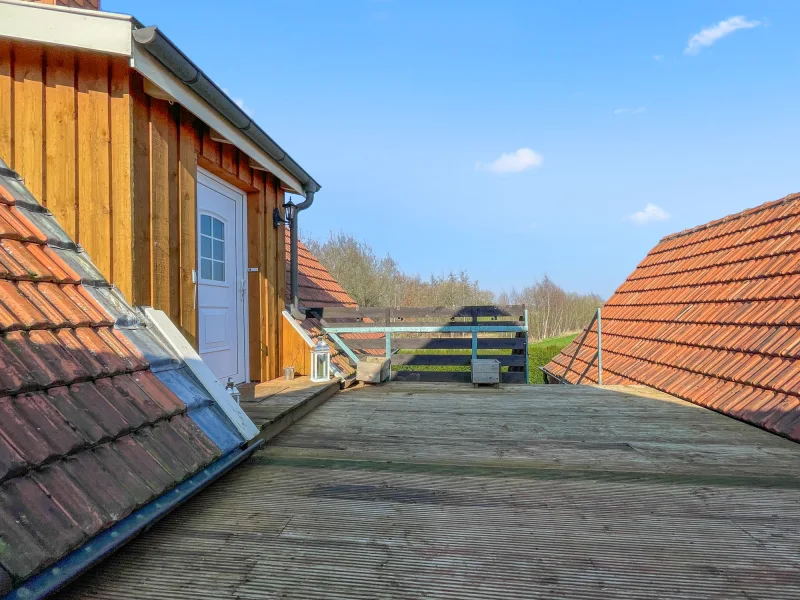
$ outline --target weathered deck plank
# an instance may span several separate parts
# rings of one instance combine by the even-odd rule
[[[311,381],[308,377],[299,377],[292,380],[277,379],[257,384],[245,384],[238,386],[241,394],[240,405],[245,413],[256,425],[262,431],[268,428],[282,418],[299,411],[304,415],[307,411],[302,413],[302,407],[322,395],[322,402],[339,390],[339,382],[335,380],[320,383]]]
[[[800,445],[649,389],[554,386],[507,386],[497,390],[445,384],[394,383],[343,392],[278,437],[262,452],[71,587],[62,597],[98,599],[135,598],[582,598],[797,598],[800,582]]]

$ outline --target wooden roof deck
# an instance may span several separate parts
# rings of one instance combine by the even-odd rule
[[[507,386],[498,390],[448,384],[394,383],[342,392],[279,436],[263,451],[72,586],[63,598],[195,598],[414,598],[797,598],[800,578],[800,445],[648,388],[595,388],[583,386]]]

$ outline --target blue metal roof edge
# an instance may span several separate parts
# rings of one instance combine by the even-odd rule
[[[230,453],[195,474],[103,532],[90,539],[83,545],[40,573],[26,580],[24,584],[4,596],[0,600],[36,600],[44,598],[60,589],[89,569],[100,562],[206,487],[248,458],[253,452],[264,444],[264,440],[259,440],[250,446]]]

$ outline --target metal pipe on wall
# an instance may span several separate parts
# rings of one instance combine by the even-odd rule
[[[291,304],[292,312],[295,313],[296,318],[303,318],[298,314],[299,310],[298,257],[298,218],[299,212],[310,207],[314,200],[316,190],[310,189],[306,189],[306,195],[305,200],[301,203],[296,205],[292,205],[292,214],[290,222],[290,274]]]

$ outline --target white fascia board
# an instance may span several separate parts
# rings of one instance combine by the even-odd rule
[[[0,0],[0,38],[8,38],[116,55],[130,56],[133,44],[132,37],[133,17],[94,10],[72,9],[20,1]]]
[[[246,440],[250,440],[258,435],[259,430],[214,375],[211,370],[175,326],[166,314],[162,311],[147,307],[143,309],[148,318],[170,344],[172,348],[191,370],[239,432]]]
[[[288,311],[284,310],[283,309],[282,313],[284,317],[301,337],[307,344],[310,348],[314,348],[315,344],[308,334],[298,322],[291,315]]]
[[[148,52],[133,44],[131,66],[188,110],[235,146],[276,176],[295,193],[305,196],[302,184],[283,167],[274,160],[248,137],[221,115],[204,100],[170,72]]]

